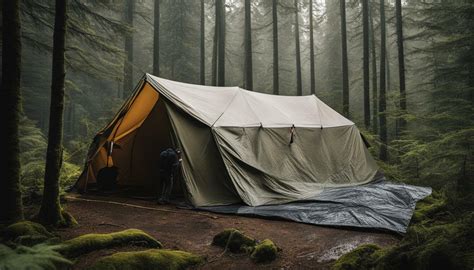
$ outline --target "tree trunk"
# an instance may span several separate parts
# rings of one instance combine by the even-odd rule
[[[124,47],[126,54],[126,59],[124,65],[124,76],[123,93],[123,97],[126,97],[132,91],[134,87],[133,83],[133,33],[128,33],[125,37],[125,47]],[[126,0],[124,19],[125,23],[132,27],[133,27],[133,19],[135,4],[135,0]]]
[[[390,92],[391,90],[391,79],[390,62],[390,50],[386,50],[386,92]]]
[[[381,143],[380,152],[379,156],[382,161],[387,161],[388,157],[387,145],[388,141],[387,135],[386,116],[386,38],[385,7],[384,0],[380,0],[380,20],[381,42],[380,65],[380,84],[379,107],[379,115],[380,135]]]
[[[299,27],[299,23],[298,0],[294,0],[295,16],[295,40],[296,60],[296,71],[297,95],[300,96],[303,94],[302,91],[302,82],[301,65],[300,46]]]
[[[342,77],[343,85],[342,93],[343,99],[343,115],[347,117],[349,116],[349,90],[348,67],[348,63],[347,44],[346,21],[346,13],[345,0],[340,0],[340,6],[341,28],[341,45],[342,53],[341,51],[342,57],[342,73],[343,79]]]
[[[67,12],[66,4],[66,0],[56,0],[53,43],[52,80],[51,93],[50,114],[46,162],[43,197],[38,219],[44,224],[59,225],[65,221],[62,216],[59,198],[59,180],[63,154],[63,147],[62,143],[63,131],[64,90],[65,84],[65,41]]]
[[[369,58],[369,10],[368,12],[369,6],[369,0],[362,0],[363,22],[363,77],[364,97],[363,102],[364,100],[364,123],[367,130],[370,128],[370,81]]]
[[[201,0],[200,7],[200,83],[201,85],[205,85],[205,5],[204,0]]]
[[[278,12],[277,8],[278,0],[272,0],[272,16],[273,44],[273,93],[276,95],[280,94],[279,93],[279,57],[278,40],[279,42],[278,35],[278,19],[277,12]]]
[[[253,76],[252,53],[252,48],[251,25],[251,0],[245,0],[245,27],[244,40],[245,49],[244,72],[244,80],[245,78],[244,88],[248,90],[253,90]]]
[[[402,11],[401,0],[395,0],[396,12],[396,28],[397,36],[398,54],[399,76],[400,97],[399,104],[402,116],[399,119],[398,123],[399,129],[397,134],[404,131],[406,126],[406,122],[404,118],[403,118],[406,113],[407,108],[406,103],[406,93],[405,70],[405,63],[403,35],[403,30]]]
[[[310,0],[309,5],[309,20],[310,48],[310,88],[311,94],[315,94],[316,92],[315,71],[315,65],[314,44],[314,38],[313,11],[313,0]]]
[[[369,9],[370,15],[370,31],[371,35],[370,39],[371,43],[371,54],[372,76],[372,128],[372,132],[377,135],[378,131],[378,82],[377,78],[376,47],[375,34],[373,18],[372,13],[372,8]]]
[[[154,5],[154,26],[153,47],[153,75],[158,76],[160,76],[160,65],[159,67],[160,60],[159,62],[160,56],[160,30],[159,32],[160,26],[160,0],[155,0]],[[133,48],[132,50],[132,60],[133,58]],[[133,46],[133,37],[132,39],[132,48]],[[132,22],[133,24],[133,20],[132,18]]]
[[[212,80],[211,84],[214,86],[217,86],[217,52],[218,36],[219,32],[218,23],[218,15],[219,11],[217,2],[220,0],[216,0],[215,5],[215,14],[214,33],[213,43],[212,60],[212,76],[211,80]]]
[[[217,38],[217,86],[225,86],[225,0],[216,0],[216,16]]]
[[[20,184],[19,130],[18,129],[21,106],[20,102],[21,48],[21,38],[19,8],[19,0],[3,1],[2,16],[2,23],[3,27],[2,40],[2,75],[0,93],[1,122],[3,126],[3,138],[1,141],[2,157],[2,161],[0,166],[2,174],[0,181],[0,194],[1,198],[0,209],[0,223],[7,224],[23,219],[23,215]]]

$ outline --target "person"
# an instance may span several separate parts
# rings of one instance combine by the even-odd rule
[[[180,164],[182,160],[181,157],[181,150],[177,149],[168,148],[160,153],[159,164],[160,173],[160,177],[162,182],[162,191],[158,200],[158,203],[162,204],[169,203],[169,199],[173,186],[173,182],[175,175],[177,172]]]

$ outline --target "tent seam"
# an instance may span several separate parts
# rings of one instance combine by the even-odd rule
[[[226,107],[216,120],[214,122],[211,126],[211,128],[214,127],[214,126],[219,120],[227,110],[233,102],[235,98],[240,91],[240,88],[238,88],[238,89],[234,95],[231,100],[227,105]]]
[[[261,127],[263,127],[263,125],[261,119],[260,120],[258,116],[255,112],[252,107],[249,103],[245,95],[244,96],[244,91],[240,88],[238,88],[243,95],[243,97],[245,101],[254,115],[255,117],[258,121],[259,122]]]

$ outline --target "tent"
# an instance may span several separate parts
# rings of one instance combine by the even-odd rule
[[[208,206],[225,205],[242,202],[250,206],[278,204],[302,200],[313,197],[328,187],[354,186],[370,182],[378,171],[377,165],[369,153],[361,135],[355,124],[332,109],[315,96],[278,96],[248,91],[238,87],[216,87],[196,85],[172,81],[146,74],[140,81],[134,91],[110,123],[97,134],[90,149],[84,172],[76,184],[79,190],[86,191],[88,186],[96,181],[98,171],[103,167],[113,165],[119,168],[118,184],[123,185],[139,186],[156,189],[158,180],[157,172],[159,153],[169,147],[179,147],[183,151],[182,176],[182,192],[193,206]]]

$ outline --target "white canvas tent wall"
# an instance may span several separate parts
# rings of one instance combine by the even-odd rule
[[[181,148],[183,153],[182,171],[185,195],[194,206],[205,206],[229,204],[242,201],[251,206],[282,203],[309,198],[319,193],[326,187],[351,186],[371,182],[378,169],[367,149],[356,126],[314,96],[277,96],[248,91],[237,87],[215,87],[195,85],[171,81],[146,74],[138,85],[134,93],[123,106],[111,123],[98,133],[91,148],[85,170],[77,184],[78,189],[86,190],[88,183],[94,182],[98,170],[106,165],[107,156],[105,147],[106,143],[112,141],[120,147],[112,152],[113,163],[120,169],[119,184],[150,186],[157,182],[157,165],[160,151],[172,145]]]

